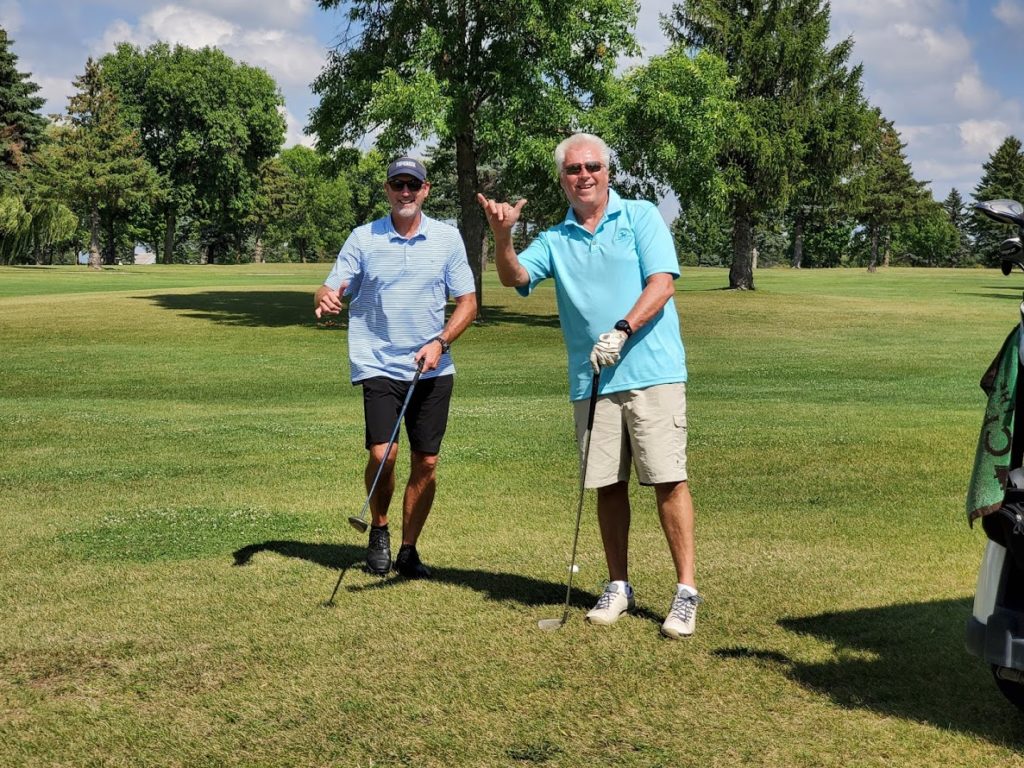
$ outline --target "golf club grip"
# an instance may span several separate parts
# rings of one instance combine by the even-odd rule
[[[592,389],[589,405],[587,423],[586,428],[588,432],[592,430],[598,396],[599,381],[600,377],[600,372],[593,374]]]

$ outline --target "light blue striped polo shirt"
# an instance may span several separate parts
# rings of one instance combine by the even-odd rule
[[[527,296],[540,281],[553,276],[561,327],[567,349],[570,401],[589,398],[593,375],[588,357],[599,335],[609,330],[631,310],[653,273],[667,273],[679,277],[678,262],[671,234],[656,206],[646,201],[623,200],[611,189],[605,214],[593,234],[578,223],[571,207],[563,221],[540,234],[517,258],[530,275],[530,283],[517,290]],[[652,319],[625,342],[620,362],[602,372],[600,394],[647,388],[658,384],[684,382],[688,378],[676,304],[671,299]]]
[[[410,381],[415,373],[414,355],[419,348],[443,330],[447,297],[457,297],[476,291],[463,242],[457,229],[422,214],[418,231],[408,240],[397,233],[389,215],[354,229],[342,247],[325,284],[335,291],[348,280],[345,294],[350,298],[348,341],[352,383],[375,376]],[[454,374],[455,367],[449,354],[444,354],[436,370],[423,374],[423,378]]]

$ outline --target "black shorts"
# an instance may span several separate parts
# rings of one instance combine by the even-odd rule
[[[431,455],[438,454],[446,429],[454,379],[453,375],[419,379],[406,411],[404,419],[411,449],[420,453]],[[363,385],[363,399],[366,430],[365,435],[366,449],[375,444],[388,444],[411,383],[383,377],[372,377],[356,383]]]

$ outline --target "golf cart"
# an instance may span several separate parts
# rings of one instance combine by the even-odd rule
[[[967,499],[968,520],[971,524],[979,518],[988,539],[979,570],[972,614],[966,623],[966,650],[990,664],[998,689],[1019,709],[1024,711],[1024,467],[1024,344],[1024,306],[1021,302],[1019,323],[1010,334],[982,380],[982,386],[989,396]],[[1024,232],[1024,206],[1014,200],[995,200],[977,204],[974,209],[991,219],[1015,226],[1019,234],[1004,241],[1000,248],[1002,273],[1008,276],[1015,266],[1023,271],[1021,236]]]

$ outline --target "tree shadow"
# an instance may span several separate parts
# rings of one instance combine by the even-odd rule
[[[481,324],[486,326],[506,324],[523,325],[535,327],[560,328],[560,320],[557,314],[537,314],[513,311],[505,307],[485,305],[481,311],[482,318]]]
[[[240,291],[208,291],[196,293],[170,293],[134,297],[155,303],[161,308],[177,312],[186,317],[234,326],[253,327],[282,327],[302,325],[316,325],[327,328],[336,327],[347,327],[347,311],[329,320],[333,325],[317,322],[313,313],[312,291],[281,290],[271,291]]]
[[[981,736],[997,743],[1018,748],[1024,744],[1020,713],[999,694],[986,664],[967,653],[964,646],[965,622],[971,611],[971,600],[965,598],[863,609],[805,617],[781,619],[777,624],[789,631],[818,638],[836,646],[832,659],[810,663],[794,660],[776,651],[741,647],[721,648],[714,652],[718,657],[751,661],[773,668],[808,689],[828,697],[843,708],[857,708]]]
[[[557,583],[514,574],[481,570],[439,567],[432,567],[431,582],[438,582],[465,587],[485,595],[487,599],[497,602],[512,602],[531,607],[564,604],[566,587],[565,583]],[[257,553],[272,552],[285,557],[298,558],[329,569],[343,572],[353,567],[363,568],[366,547],[342,544],[310,543],[286,540],[274,540],[243,547],[233,553],[235,567],[247,565]],[[354,585],[346,588],[351,593],[394,588],[407,581],[396,575],[391,575],[367,585]],[[593,606],[599,595],[573,587],[570,603],[571,608],[588,610]],[[659,624],[665,618],[645,609],[639,609],[632,614]]]
[[[134,297],[157,304],[161,308],[179,313],[186,317],[234,326],[259,327],[313,326],[322,330],[348,329],[348,312],[347,307],[337,316],[316,320],[312,306],[312,292],[289,290],[265,291],[240,291],[207,291],[195,293],[168,293]],[[515,324],[537,327],[560,328],[558,314],[536,314],[515,311],[499,306],[485,306],[482,310],[481,325]],[[450,313],[454,305],[449,305],[446,312]]]
[[[977,292],[966,292],[962,295],[975,297],[995,299],[1006,299],[1020,301],[1022,297],[1022,289],[1020,288],[1005,286],[1001,287],[993,286],[985,286],[996,292],[991,293]]]

